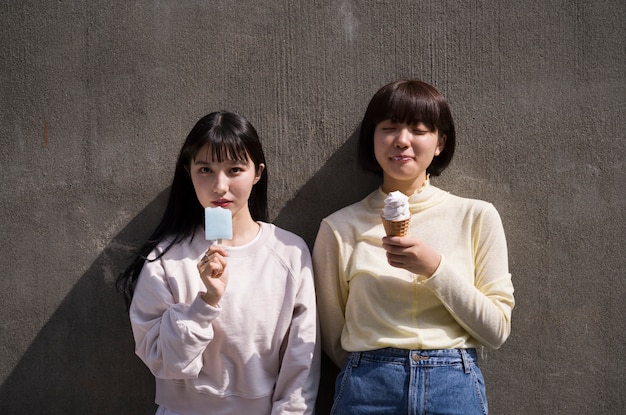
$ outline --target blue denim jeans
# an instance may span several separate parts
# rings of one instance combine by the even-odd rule
[[[488,410],[483,376],[478,366],[475,349],[411,350],[392,348],[386,348],[372,351],[351,353],[336,380],[334,402],[331,415],[382,415],[386,414],[429,415],[487,415]]]

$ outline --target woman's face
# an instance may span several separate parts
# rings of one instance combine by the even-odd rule
[[[437,131],[430,131],[423,122],[413,125],[385,120],[377,124],[374,133],[374,149],[375,157],[383,171],[383,191],[399,190],[407,194],[411,194],[424,183],[426,176],[426,171],[435,156],[439,155],[443,149],[445,142],[445,137],[439,139]]]
[[[246,162],[227,159],[221,162],[212,159],[212,153],[206,145],[197,153],[195,160],[191,161],[190,172],[191,178],[197,198],[203,207],[220,207],[230,209],[234,220],[240,212],[245,212],[244,215],[249,216],[248,200],[253,187],[259,180],[265,165],[260,165],[257,171],[251,158]]]

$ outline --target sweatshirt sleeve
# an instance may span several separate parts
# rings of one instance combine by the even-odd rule
[[[462,327],[483,345],[496,349],[500,347],[509,336],[511,328],[511,314],[514,306],[513,287],[508,267],[508,255],[504,232],[500,216],[493,205],[487,204],[478,216],[472,227],[472,249],[474,261],[474,276],[460,275],[443,257],[438,270],[423,283],[433,291]]]
[[[147,261],[141,271],[130,308],[130,317],[135,343],[135,352],[147,366],[155,377],[166,379],[183,379],[196,378],[202,367],[202,353],[214,336],[211,323],[219,313],[219,309],[208,305],[198,294],[190,304],[176,303],[168,284],[161,260],[152,261]]]
[[[300,283],[297,288],[290,327],[281,347],[281,365],[275,388],[272,415],[287,414],[313,414],[319,384],[320,372],[320,348],[318,340],[318,321],[312,267],[310,254],[306,245],[303,243],[300,269],[293,272],[300,272],[294,279]]]
[[[345,323],[345,309],[348,292],[348,288],[341,270],[342,265],[340,245],[331,226],[324,219],[320,226],[313,249],[313,263],[317,295],[318,309],[320,321],[322,349],[338,367],[341,367],[347,356],[341,345],[341,337]]]

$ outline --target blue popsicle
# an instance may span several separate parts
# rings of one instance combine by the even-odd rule
[[[218,240],[219,244],[221,239],[232,240],[232,215],[230,210],[219,207],[213,208],[207,207],[205,210],[205,238],[208,240]]]

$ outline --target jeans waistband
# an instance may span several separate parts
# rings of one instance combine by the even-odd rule
[[[425,350],[417,349],[413,350],[394,348],[383,348],[374,350],[368,351],[350,353],[349,360],[353,366],[357,366],[361,360],[377,361],[383,363],[390,363],[417,366],[435,366],[457,364],[462,363],[466,371],[468,371],[470,363],[476,363],[477,359],[477,354],[475,348],[461,349],[439,349]]]

